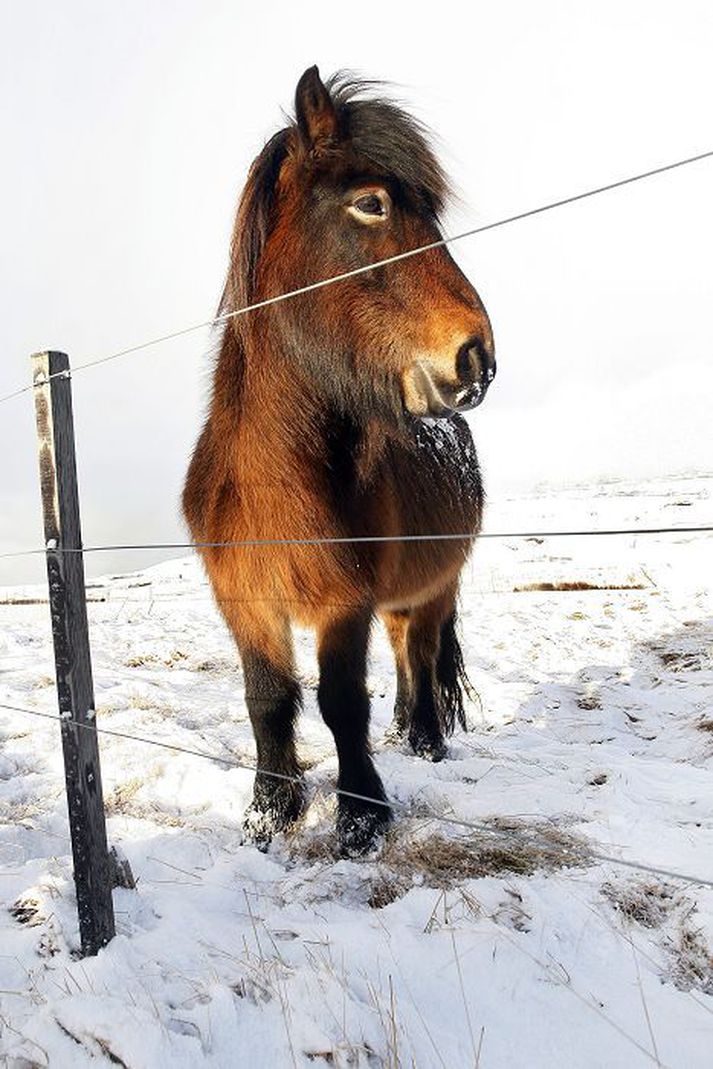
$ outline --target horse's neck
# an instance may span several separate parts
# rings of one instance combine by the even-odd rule
[[[320,394],[314,384],[294,376],[287,387],[284,376],[272,377],[264,366],[257,375],[246,372],[240,412],[234,426],[242,462],[260,470],[286,473],[295,483],[300,482],[308,489],[322,484],[325,477],[334,478],[341,474],[345,486],[354,479],[362,483],[368,480],[386,450],[390,433],[381,422],[344,411]]]

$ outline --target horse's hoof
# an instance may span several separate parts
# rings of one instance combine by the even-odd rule
[[[274,836],[278,830],[272,814],[259,808],[252,802],[246,811],[242,824],[243,844],[252,844],[263,852],[267,851]]]
[[[442,736],[436,734],[435,736],[411,733],[409,740],[415,754],[423,759],[436,763],[441,761],[447,756],[447,746]]]
[[[364,805],[358,807],[340,807],[337,823],[340,855],[345,858],[353,858],[362,857],[376,849],[380,838],[385,833],[393,818],[390,808],[383,806],[368,808]]]
[[[243,834],[245,842],[250,842],[264,852],[268,849],[273,837],[286,829],[295,822],[302,812],[305,802],[304,789],[301,784],[281,784],[270,792],[256,788],[253,799],[246,812],[243,822]]]

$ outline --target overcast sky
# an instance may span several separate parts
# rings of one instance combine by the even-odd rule
[[[342,66],[395,83],[397,93],[434,131],[461,198],[445,229],[464,229],[713,147],[713,5],[707,2],[470,2],[344,4],[207,0],[84,0],[1,0],[0,5],[0,223],[0,395],[28,381],[30,352],[42,348],[65,349],[75,364],[211,317],[221,291],[235,206],[249,163],[291,104],[297,77],[315,61],[325,75]],[[471,416],[491,498],[541,482],[558,483],[712,470],[713,324],[713,160],[459,243],[452,250],[484,299],[494,326],[500,372],[484,406]],[[177,507],[181,481],[205,405],[212,336],[204,330],[75,376],[74,392],[85,543],[170,540],[183,536]],[[28,393],[0,407],[0,552],[41,544],[32,399]],[[0,582],[42,578],[42,560],[0,562]],[[129,570],[157,557],[96,555],[88,571]]]

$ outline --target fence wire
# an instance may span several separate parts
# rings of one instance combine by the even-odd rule
[[[179,329],[132,346],[74,365],[72,373],[101,365],[202,329],[210,328],[251,312],[303,295],[365,273],[457,242],[562,207],[713,157],[713,150],[709,150],[670,163],[526,210],[437,240],[368,264],[221,314],[211,319]],[[0,403],[21,395],[34,388],[35,384],[31,383],[0,397]],[[67,372],[56,372],[48,378],[66,376]]]
[[[207,760],[228,767],[246,771],[304,787],[304,780],[298,777],[262,768],[254,764],[212,754],[180,745],[82,722],[67,717],[0,702],[0,708],[37,717],[108,736],[132,741]],[[466,820],[437,812],[420,804],[420,811],[416,814],[407,806],[397,801],[387,801],[336,787],[320,786],[320,792],[350,799],[397,811],[407,817],[422,816],[429,820],[471,832],[488,835],[492,840],[505,839],[516,844],[538,847],[545,853],[554,849],[554,844],[544,836],[539,837],[520,830],[496,829],[486,824]],[[581,848],[572,847],[569,851],[572,863],[585,863],[589,859],[713,889],[713,879],[652,865],[641,861],[618,858],[595,849],[584,843]],[[557,849],[567,854],[568,849],[558,842]]]
[[[348,536],[334,536],[307,538],[264,538],[195,542],[170,542],[94,545],[79,547],[48,546],[0,554],[0,559],[37,555],[140,551],[165,551],[183,549],[246,548],[292,546],[317,546],[363,544],[461,541],[474,542],[481,540],[543,540],[553,538],[612,536],[647,536],[665,534],[702,534],[713,533],[713,524],[659,527],[617,528],[586,530],[544,530],[505,532],[459,532],[455,533]]]

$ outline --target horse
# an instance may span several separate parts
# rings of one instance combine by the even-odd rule
[[[297,819],[305,805],[305,779],[295,746],[295,722],[302,703],[292,643],[292,625],[311,628],[316,634],[319,709],[334,738],[338,760],[336,825],[340,852],[350,857],[373,850],[393,818],[369,743],[370,705],[366,682],[369,636],[376,615],[384,621],[396,660],[396,696],[392,733],[423,759],[441,760],[456,721],[465,727],[463,690],[467,683],[457,629],[456,599],[461,571],[482,521],[484,494],[476,451],[462,412],[480,404],[495,374],[493,334],[484,305],[443,244],[439,222],[450,188],[425,128],[373,84],[340,73],[323,82],[315,66],[298,79],[294,119],[268,141],[253,163],[239,202],[220,312],[225,314],[216,357],[208,415],[190,461],[182,499],[183,513],[212,586],[213,595],[238,647],[258,759],[252,797],[244,822],[245,836],[262,848]],[[357,271],[329,285],[231,317],[229,313],[324,279]],[[385,264],[379,262],[424,245],[433,246],[422,253]]]

